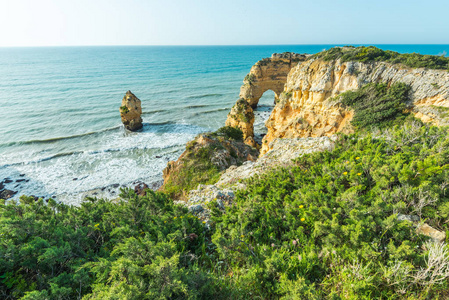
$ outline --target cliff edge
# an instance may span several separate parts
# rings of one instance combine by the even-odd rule
[[[275,54],[256,63],[246,77],[240,91],[240,97],[228,115],[226,122],[228,126],[238,127],[243,131],[245,142],[251,146],[261,147],[254,142],[254,116],[253,109],[264,92],[269,89],[275,92],[276,104],[266,124],[268,131],[262,142],[261,155],[267,152],[272,141],[277,138],[295,138],[329,136],[338,132],[351,133],[354,129],[351,123],[354,116],[354,109],[343,104],[339,95],[348,91],[356,90],[371,83],[384,83],[388,87],[398,83],[406,84],[409,88],[407,110],[413,113],[415,117],[438,126],[449,125],[449,87],[448,58],[427,55],[411,54],[401,54],[390,51],[385,51],[372,47],[337,47],[311,56],[290,53],[281,55]]]

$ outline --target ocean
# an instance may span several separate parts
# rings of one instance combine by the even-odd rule
[[[6,189],[17,191],[13,198],[17,199],[23,194],[47,198],[51,197],[64,203],[77,205],[86,195],[106,197],[116,197],[120,187],[132,187],[138,182],[144,182],[154,187],[162,180],[162,171],[169,160],[176,160],[184,150],[186,143],[200,133],[215,130],[224,125],[227,114],[237,99],[243,79],[255,62],[276,52],[314,53],[330,48],[335,45],[279,45],[275,46],[156,46],[0,48],[0,102],[3,113],[0,119],[0,181]],[[144,128],[138,132],[126,132],[121,123],[119,109],[121,101],[127,90],[131,90],[142,102]],[[415,52],[423,54],[444,55],[449,51],[449,45],[375,45],[381,48],[397,51],[402,53]],[[263,96],[256,111],[256,132],[263,133],[265,120],[273,107],[274,93],[270,91]]]

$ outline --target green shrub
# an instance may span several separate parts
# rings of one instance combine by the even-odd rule
[[[128,110],[127,106],[121,106],[120,109],[123,114],[125,114],[129,112],[129,108]]]
[[[161,297],[196,294],[198,287],[185,269],[191,266],[193,275],[202,271],[192,268],[202,260],[191,260],[189,255],[200,256],[206,238],[202,224],[197,218],[187,213],[186,209],[177,206],[164,194],[148,191],[146,197],[138,196],[131,190],[123,190],[119,202],[88,198],[79,208],[60,204],[52,200],[46,205],[42,199],[35,201],[33,197],[22,197],[18,203],[12,201],[0,205],[0,233],[1,237],[0,252],[0,295],[17,299],[26,295],[23,299],[78,299],[81,294],[87,299],[101,299],[110,298],[123,299],[132,295],[132,299],[154,299],[154,295]],[[203,273],[202,280],[206,285],[215,280]],[[197,237],[193,240],[188,238],[189,233],[195,233]]]
[[[443,69],[449,70],[449,58],[444,56],[424,55],[416,53],[400,54],[400,53],[388,50],[383,50],[373,46],[361,46],[359,47],[348,46],[344,47],[335,47],[325,51],[323,51],[311,56],[311,58],[320,58],[326,61],[340,59],[344,62],[350,61],[371,62],[382,61],[394,64],[402,64],[409,67],[416,68]]]
[[[255,75],[253,74],[247,74],[244,79],[244,83],[245,82],[251,85],[254,81],[255,79]]]
[[[221,137],[225,137],[226,139],[238,141],[243,141],[243,132],[238,128],[227,126],[226,126],[219,128],[217,131],[212,133],[212,136]]]
[[[250,106],[246,100],[242,98],[240,98],[233,107],[232,110],[236,111],[234,112],[236,113],[231,116],[234,118],[239,121],[248,122],[252,119],[254,119],[254,113]]]
[[[394,125],[394,123],[398,124],[405,119],[408,114],[404,112],[408,101],[409,86],[403,83],[395,83],[389,89],[385,83],[370,83],[355,91],[349,91],[341,94],[341,100],[344,105],[351,107],[356,111],[351,124],[359,128],[369,128],[373,126],[381,128]]]

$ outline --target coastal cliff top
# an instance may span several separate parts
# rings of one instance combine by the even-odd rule
[[[362,46],[358,47],[350,46],[345,46],[343,47],[335,47],[310,56],[309,59],[317,59],[319,58],[327,61],[339,59],[343,62],[351,61],[370,62],[377,62],[381,61],[393,64],[402,64],[408,67],[415,68],[444,69],[449,70],[449,57],[432,55],[424,55],[417,53],[407,53],[403,54],[389,50],[383,50],[373,46]]]

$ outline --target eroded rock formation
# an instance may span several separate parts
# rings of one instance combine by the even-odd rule
[[[196,173],[199,177],[202,173],[204,176],[197,181],[209,181],[210,179],[210,165],[214,165],[219,172],[225,170],[233,165],[240,165],[246,161],[255,161],[260,153],[256,149],[245,144],[241,138],[237,140],[224,136],[217,135],[217,133],[205,133],[197,136],[194,140],[189,142],[186,146],[186,150],[181,155],[177,161],[172,161],[168,162],[167,166],[163,171],[163,175],[164,183],[161,189],[166,191],[170,186],[175,185],[186,187],[192,184],[186,180],[193,182],[195,180],[186,177],[192,177],[191,173]]]
[[[445,125],[448,119],[444,117],[445,111],[442,107],[449,107],[449,73],[445,70],[434,70],[421,68],[413,69],[400,65],[381,62],[364,63],[360,62],[342,62],[338,60],[325,61],[321,59],[310,59],[296,66],[289,74],[284,89],[272,113],[266,123],[268,131],[262,142],[261,154],[267,152],[269,143],[276,138],[314,137],[329,136],[337,132],[348,132],[352,130],[350,124],[354,112],[341,104],[338,95],[343,92],[356,89],[371,82],[383,82],[390,85],[400,81],[412,87],[409,95],[415,116],[426,122],[433,122],[437,125]]]
[[[275,53],[269,58],[265,58],[257,62],[246,76],[240,90],[240,98],[229,113],[226,122],[226,126],[238,127],[243,131],[245,143],[254,147],[258,146],[254,140],[254,132],[253,128],[254,118],[253,108],[257,107],[258,101],[267,90],[272,90],[275,94],[275,99],[278,99],[280,94],[283,91],[289,71],[300,62],[306,59],[307,55],[286,52],[279,54]]]
[[[135,131],[143,127],[141,115],[142,113],[141,102],[131,91],[127,91],[122,101],[120,109],[121,118],[123,125],[124,123],[125,128],[131,131]]]

